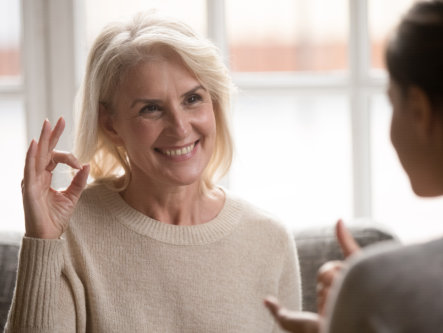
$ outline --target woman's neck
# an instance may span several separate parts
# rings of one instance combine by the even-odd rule
[[[119,194],[130,206],[144,214],[154,219],[164,223],[178,225],[195,225],[204,223],[210,221],[216,217],[222,208],[224,203],[224,194],[222,190],[218,188],[210,189],[206,194],[202,191],[199,183],[189,185],[177,186],[168,186],[164,184],[144,183],[139,181],[131,180],[127,188]]]

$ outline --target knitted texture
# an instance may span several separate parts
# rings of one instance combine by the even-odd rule
[[[20,254],[17,285],[7,325],[6,332],[168,332],[172,333],[281,332],[263,305],[263,297],[274,295],[292,309],[301,309],[301,291],[299,265],[294,242],[289,232],[270,215],[227,192],[224,206],[216,218],[206,223],[193,226],[179,226],[166,224],[152,219],[132,208],[117,194],[99,184],[85,190],[62,240],[41,240],[24,238]]]

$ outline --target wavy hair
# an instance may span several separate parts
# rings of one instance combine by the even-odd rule
[[[216,135],[214,151],[203,173],[201,182],[202,190],[212,189],[216,181],[227,173],[231,165],[233,154],[233,145],[230,127],[230,102],[233,86],[228,70],[224,64],[217,48],[207,39],[200,36],[184,23],[152,13],[140,13],[127,22],[117,22],[107,25],[95,41],[88,56],[86,73],[76,100],[76,122],[74,151],[80,162],[90,164],[90,175],[96,182],[105,182],[116,191],[124,190],[129,183],[131,175],[131,166],[125,149],[114,145],[108,138],[99,124],[99,111],[100,103],[112,103],[112,99],[124,74],[132,67],[143,61],[148,60],[161,49],[176,52],[188,68],[208,91],[213,103],[216,122]]]

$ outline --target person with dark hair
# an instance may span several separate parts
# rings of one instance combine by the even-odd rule
[[[280,306],[276,299],[268,298],[265,303],[282,327],[291,332],[360,333],[379,332],[435,333],[443,331],[443,238],[420,244],[401,246],[390,244],[374,246],[367,250],[359,251],[352,238],[340,222],[337,227],[339,241],[347,252],[356,252],[343,265],[341,270],[332,267],[319,275],[320,289],[325,289],[322,295],[327,297],[325,308],[319,310],[320,314],[301,312],[292,312]],[[416,2],[403,18],[389,42],[386,52],[386,61],[389,74],[389,86],[388,93],[393,110],[391,125],[391,141],[410,180],[413,191],[421,197],[443,196],[443,0]],[[321,286],[324,281],[328,287]]]

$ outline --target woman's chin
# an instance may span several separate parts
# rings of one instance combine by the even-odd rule
[[[417,196],[425,198],[435,197],[443,195],[443,186],[439,186],[434,182],[427,184],[424,183],[426,182],[419,181],[415,181],[411,179],[410,180],[411,186],[413,191]]]

